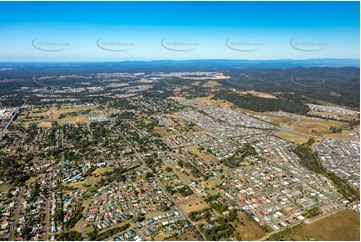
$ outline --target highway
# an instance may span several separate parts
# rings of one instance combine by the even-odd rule
[[[8,128],[18,113],[19,112],[19,108],[16,108],[13,113],[10,119],[4,128],[0,133],[0,139],[4,136]]]

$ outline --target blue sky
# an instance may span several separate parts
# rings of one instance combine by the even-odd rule
[[[320,58],[359,58],[360,46],[359,2],[0,2],[0,61],[29,61],[33,60],[50,61],[112,61],[116,60],[189,59],[297,59]]]

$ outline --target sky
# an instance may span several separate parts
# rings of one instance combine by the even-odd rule
[[[0,2],[0,61],[102,61],[145,60],[228,59],[249,59],[254,60],[332,58],[348,58],[359,59],[360,47],[360,2]]]

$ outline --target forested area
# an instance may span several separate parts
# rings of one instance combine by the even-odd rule
[[[298,100],[286,99],[277,99],[265,98],[254,96],[249,94],[245,95],[240,95],[234,92],[230,91],[223,91],[216,93],[213,99],[217,100],[217,99],[229,101],[230,102],[241,108],[247,109],[258,112],[275,111],[283,111],[291,113],[304,114],[310,110],[309,107]]]

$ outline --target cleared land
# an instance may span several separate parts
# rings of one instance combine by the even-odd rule
[[[271,236],[269,240],[315,240],[338,241],[360,241],[360,214],[352,210],[344,210],[330,216],[314,222],[310,224],[303,223],[299,225]]]
[[[275,135],[279,137],[295,143],[298,144],[302,144],[307,142],[311,137],[312,136],[302,135],[301,134],[288,131],[283,131],[285,132],[274,132]]]
[[[313,135],[320,135],[331,134],[332,132],[330,128],[333,126],[337,128],[345,129],[348,127],[348,123],[322,119],[316,118],[312,118],[304,117],[301,121],[301,122],[296,125],[292,128],[292,130],[303,133]]]
[[[167,240],[172,241],[198,241],[199,239],[195,234],[193,230],[186,228],[184,233],[183,233],[180,235],[167,239]]]
[[[165,127],[155,127],[154,130],[154,132],[158,134],[162,137],[164,137],[168,136],[173,135],[173,132],[167,128]]]
[[[201,86],[208,88],[212,88],[221,86],[223,85],[215,81],[209,81],[207,82]]]
[[[244,241],[245,240],[249,241],[252,240],[256,240],[260,238],[265,235],[265,232],[260,228],[252,221],[248,219],[247,218],[244,214],[240,214],[239,217],[240,224],[239,222],[237,227],[236,225],[235,227],[237,231],[238,231]]]
[[[206,97],[195,98],[195,100],[197,100],[205,102],[209,104],[211,104],[215,105],[219,107],[233,109],[234,107],[235,106],[231,103],[227,101],[223,100],[217,100],[211,99],[215,96],[212,94]]]
[[[52,122],[40,122],[38,125],[38,127],[47,128],[51,128],[52,126]]]
[[[213,154],[205,153],[199,151],[199,146],[195,145],[196,146],[188,146],[187,149],[194,154],[201,158],[203,161],[208,162],[212,162],[216,161],[216,158]]]
[[[249,94],[257,97],[265,98],[274,99],[278,99],[277,97],[271,94],[262,92],[258,92],[253,90],[249,91],[237,91],[235,92],[241,95],[245,95]]]
[[[275,118],[271,120],[271,124],[272,123],[276,125],[284,127],[285,126],[289,126],[293,124],[296,120],[295,118],[287,117],[275,117]]]
[[[184,200],[182,202],[178,203],[178,205],[184,212],[188,214],[194,211],[198,211],[209,207],[207,203],[202,200],[204,199],[196,198],[188,198],[190,199],[184,198]]]

